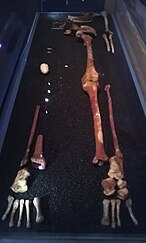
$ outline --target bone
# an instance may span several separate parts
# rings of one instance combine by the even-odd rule
[[[125,180],[121,179],[120,178],[117,182],[117,185],[119,189],[122,189],[127,187],[127,182]]]
[[[115,212],[116,200],[115,199],[111,199],[110,202],[111,202],[111,206],[112,218],[111,227],[114,228],[116,227],[115,218]]]
[[[128,192],[129,193],[127,188],[124,188],[117,190],[117,198],[121,199],[121,200],[125,201],[128,196]]]
[[[16,199],[13,204],[13,206],[10,218],[9,227],[13,227],[14,225],[14,220],[15,214],[19,206],[19,201],[20,200]]]
[[[43,155],[43,135],[39,135],[37,139],[34,153],[31,159],[32,165],[36,168],[40,170],[45,170],[46,168],[46,161]]]
[[[7,208],[5,212],[2,217],[2,220],[5,220],[11,209],[14,201],[14,196],[13,198],[10,194],[7,199],[8,203]]]
[[[109,34],[109,38],[111,49],[111,51],[114,55],[115,51],[112,37],[113,36],[113,32],[110,31]]]
[[[116,213],[117,221],[117,226],[120,227],[121,227],[120,213],[121,200],[120,199],[116,199],[116,211],[117,215]]]
[[[110,225],[109,214],[109,210],[110,200],[106,199],[104,199],[103,202],[103,216],[101,222],[102,225],[106,226]]]
[[[36,221],[35,219],[36,223],[42,223],[44,220],[44,216],[42,214],[41,206],[40,202],[40,198],[36,197],[33,199],[33,204],[36,209]]]
[[[132,220],[135,225],[138,225],[138,222],[133,213],[132,206],[132,199],[130,198],[128,198],[125,203],[126,206],[128,210],[130,216]]]
[[[28,163],[29,155],[33,139],[36,128],[38,118],[40,109],[40,106],[37,105],[35,111],[33,122],[31,130],[29,137],[29,138],[26,151],[24,156],[20,164],[20,166],[23,166],[27,164]]]
[[[103,192],[106,196],[110,196],[114,194],[116,190],[115,189],[116,185],[116,181],[114,179],[110,178],[105,178],[107,179],[102,180],[102,186],[104,190]]]
[[[108,176],[111,178],[113,178],[117,180],[125,178],[124,177],[123,162],[123,161],[120,157],[116,155],[117,156],[112,156],[109,160],[110,168],[108,172]]]
[[[105,27],[105,32],[109,32],[108,20],[106,11],[102,11],[101,14],[101,15],[104,19]]]
[[[26,199],[25,202],[26,212],[26,216],[27,222],[26,223],[26,227],[29,228],[31,227],[30,218],[30,202],[31,204],[30,200]]]
[[[17,227],[20,227],[21,225],[23,212],[24,204],[24,199],[20,199],[19,206],[19,218],[17,223]]]
[[[28,189],[27,180],[30,175],[30,174],[27,169],[28,168],[24,168],[24,169],[19,170],[13,183],[11,187],[10,187],[12,190],[13,191],[16,193],[23,193],[27,191]]]
[[[102,36],[105,41],[108,53],[109,51],[110,53],[110,47],[108,39],[106,34],[103,34]]]

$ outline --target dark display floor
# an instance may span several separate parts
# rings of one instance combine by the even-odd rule
[[[91,164],[95,151],[95,145],[92,115],[88,96],[82,91],[81,80],[86,68],[86,47],[73,36],[64,35],[63,30],[54,28],[57,24],[53,22],[64,21],[67,17],[62,14],[47,14],[40,14],[39,19],[16,99],[10,121],[0,158],[1,166],[0,189],[0,216],[2,216],[7,206],[7,196],[12,195],[16,198],[32,199],[36,197],[41,197],[41,205],[45,220],[41,225],[34,222],[35,212],[32,207],[31,214],[31,228],[27,230],[25,216],[21,227],[17,228],[17,214],[15,220],[16,226],[9,228],[10,217],[0,223],[0,229],[1,235],[14,236],[30,235],[30,237],[37,235],[42,238],[58,234],[72,236],[104,237],[113,236],[126,236],[131,237],[135,235],[140,238],[145,236],[146,232],[146,132],[145,119],[133,81],[131,76],[114,26],[110,16],[110,28],[114,33],[115,54],[108,53],[102,35],[104,31],[103,17],[96,17],[90,25],[96,29],[98,35],[93,41],[93,51],[96,68],[100,74],[100,84],[99,101],[103,125],[105,148],[108,156],[112,156],[114,151],[108,114],[108,108],[107,97],[104,90],[105,84],[110,84],[113,103],[114,115],[120,147],[124,156],[124,169],[130,195],[133,201],[133,210],[139,223],[136,227],[132,222],[124,203],[121,208],[121,217],[122,227],[114,229],[101,225],[103,192],[101,181],[106,177],[109,166],[107,162],[101,167]],[[48,164],[46,172],[33,169],[28,192],[15,195],[10,189],[16,175],[25,152],[35,110],[36,104],[41,106],[40,114],[35,137],[39,134],[44,134],[44,155]],[[46,76],[40,72],[39,67],[42,62],[49,63],[50,71]],[[53,48],[50,54],[48,48]]]

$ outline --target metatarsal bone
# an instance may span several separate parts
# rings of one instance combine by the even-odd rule
[[[102,36],[105,41],[108,53],[109,51],[110,53],[110,47],[108,39],[106,34],[103,34]]]
[[[125,204],[128,209],[130,216],[132,220],[135,225],[138,225],[138,222],[133,213],[132,206],[132,199],[130,198],[128,198],[125,203]]]
[[[114,228],[116,227],[115,218],[115,210],[116,200],[114,199],[109,200],[111,201],[111,206],[112,216],[112,220],[111,227]]]
[[[5,220],[10,211],[13,204],[14,198],[14,196],[13,198],[10,194],[7,199],[8,201],[7,209],[6,210],[2,217],[2,220]]]
[[[44,220],[44,216],[42,214],[40,202],[40,198],[36,197],[33,199],[34,208],[35,206],[36,210],[36,223],[42,223]]]
[[[24,205],[24,199],[20,199],[20,201],[19,206],[20,204],[19,209],[19,218],[17,223],[17,227],[20,227],[21,225],[22,218]]]
[[[26,212],[26,216],[27,222],[26,223],[26,227],[29,228],[31,227],[30,220],[30,202],[27,198],[25,202]]]
[[[110,224],[109,217],[109,210],[110,200],[106,199],[104,199],[103,202],[103,216],[101,222],[102,225],[108,226]]]
[[[13,227],[14,225],[14,218],[17,208],[18,210],[19,205],[19,201],[17,198],[14,202],[11,214],[10,218],[9,227]]]
[[[112,36],[113,36],[113,32],[110,31],[109,33],[109,37],[111,49],[111,52],[114,54],[115,53],[113,41]]]
[[[120,212],[121,200],[120,199],[116,199],[116,209],[117,223],[118,227],[121,227]]]

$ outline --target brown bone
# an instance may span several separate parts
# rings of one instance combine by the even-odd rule
[[[41,170],[45,170],[46,168],[46,163],[45,159],[43,155],[43,135],[39,135],[37,139],[37,140],[34,153],[31,159],[32,163],[34,167],[39,169]]]
[[[99,75],[95,68],[94,63],[93,53],[92,46],[92,37],[84,33],[91,33],[95,35],[95,33],[96,33],[94,29],[88,26],[84,26],[84,29],[83,27],[81,28],[76,32],[76,36],[81,38],[84,42],[84,44],[87,48],[87,65],[85,73],[82,78],[82,87],[84,91],[88,93],[90,100],[91,107],[93,116],[94,126],[94,130],[96,146],[96,152],[92,162],[96,164],[102,165],[104,161],[108,161],[108,157],[105,152],[104,147],[103,135],[102,126],[101,116],[99,108],[97,94],[98,94],[99,80]]]

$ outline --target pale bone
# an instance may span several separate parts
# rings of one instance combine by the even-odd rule
[[[13,183],[11,187],[10,187],[12,190],[13,191],[16,193],[23,193],[27,191],[28,190],[27,181],[27,180],[30,175],[30,174],[27,169],[24,168],[24,169],[19,170]]]
[[[128,192],[129,193],[127,188],[124,188],[117,190],[117,198],[121,199],[121,200],[125,201],[128,196]]]
[[[31,227],[30,220],[30,202],[31,204],[30,200],[26,199],[25,201],[26,213],[26,221],[27,219],[26,223],[26,227],[29,228]]]
[[[115,52],[115,49],[114,48],[112,36],[113,36],[113,32],[110,31],[109,33],[109,37],[111,49],[111,51],[114,55]]]
[[[10,218],[9,227],[13,227],[14,225],[14,220],[15,214],[19,206],[19,201],[20,200],[16,199],[13,204],[13,206]]]
[[[44,215],[43,217],[40,203],[40,198],[36,197],[33,199],[33,204],[36,209],[36,223],[42,223],[44,220]]]
[[[121,179],[120,178],[117,182],[117,185],[119,189],[122,189],[127,187],[127,182],[125,180]]]
[[[22,218],[24,205],[24,199],[20,199],[19,206],[19,218],[17,223],[17,227],[20,227],[21,225]]]
[[[111,227],[114,228],[116,227],[115,218],[115,212],[116,200],[115,199],[111,199],[110,202],[111,202],[111,206],[112,218]]]
[[[116,211],[117,215],[116,213],[117,221],[117,226],[120,227],[121,227],[120,213],[121,200],[120,199],[116,199]]]
[[[132,220],[135,225],[138,225],[138,222],[133,213],[132,206],[132,199],[130,198],[128,198],[125,203],[125,204],[128,209],[129,214]]]
[[[110,53],[110,47],[108,39],[106,34],[103,34],[102,36],[105,41],[108,53],[109,51]]]
[[[101,15],[104,19],[105,27],[105,32],[109,32],[110,30],[109,31],[108,20],[106,11],[102,11],[101,14]]]
[[[117,180],[125,178],[124,177],[123,162],[123,161],[119,156],[115,155],[116,156],[112,156],[109,160],[110,168],[108,172],[108,176],[111,178],[113,178]]]
[[[5,212],[2,217],[2,220],[5,220],[11,209],[13,204],[14,198],[14,196],[13,198],[10,194],[7,199],[8,203],[7,208]]]
[[[106,199],[104,199],[103,202],[103,216],[101,222],[102,225],[108,226],[110,224],[109,217],[109,210],[110,200]]]

